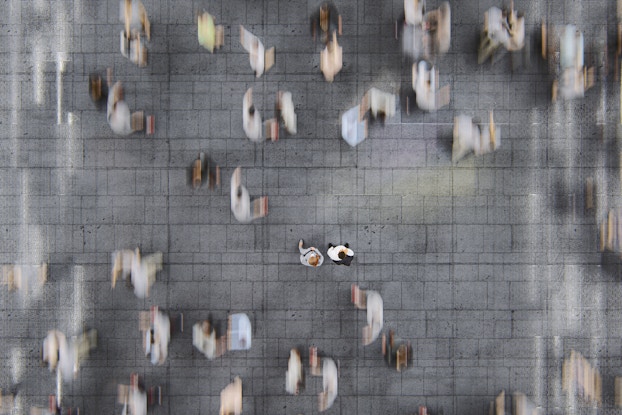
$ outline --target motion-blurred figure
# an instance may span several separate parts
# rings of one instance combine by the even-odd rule
[[[227,351],[227,337],[225,336],[218,337],[215,329],[209,320],[206,320],[193,325],[193,345],[206,356],[210,360],[220,356]]]
[[[251,141],[256,142],[264,141],[262,133],[262,120],[260,112],[255,107],[253,103],[253,91],[250,87],[246,92],[243,99],[243,128],[247,136]]]
[[[377,339],[383,327],[383,301],[381,295],[375,291],[366,290],[367,325],[363,329],[363,345],[369,345]]]
[[[617,253],[622,256],[622,211],[619,209],[609,209],[606,220],[601,222],[600,227],[600,252],[608,251]]]
[[[208,50],[213,53],[215,49],[219,49],[224,43],[224,27],[221,25],[215,25],[214,18],[212,15],[205,11],[198,14],[198,38],[199,44]]]
[[[92,100],[96,105],[98,109],[102,109],[106,105],[108,94],[108,90],[109,86],[102,76],[97,73],[93,73],[89,75],[89,94]]]
[[[592,87],[594,83],[594,68],[587,68],[584,63],[584,41],[583,34],[573,25],[567,25],[562,27],[559,34],[555,27],[550,27],[550,33],[545,22],[542,25],[542,54],[544,58],[549,57],[556,78],[553,82],[552,93],[552,99],[555,103],[559,95],[562,99],[567,99],[582,98],[586,90]],[[557,57],[554,45],[559,44],[559,54]],[[559,43],[554,40],[559,35]]]
[[[358,309],[367,309],[367,325],[363,329],[363,345],[369,345],[377,339],[383,327],[383,302],[382,298],[378,292],[370,290],[361,290],[356,284],[352,284],[351,289],[351,300]]]
[[[131,268],[131,281],[134,288],[134,292],[138,298],[144,298],[148,296],[150,287],[154,284],[157,272],[162,270],[162,253],[158,252],[141,258],[140,248],[136,248],[132,259]]]
[[[376,88],[372,88],[363,95],[361,106],[361,111],[364,115],[368,110],[374,118],[378,118],[383,121],[394,116],[396,111],[396,101],[397,103],[396,95],[382,91]]]
[[[157,403],[161,406],[161,387],[150,387],[148,394],[137,373],[132,373],[130,377],[130,385],[119,384],[117,391],[117,402],[123,405],[122,415],[146,415],[149,407]]]
[[[360,104],[354,107],[349,109],[342,114],[341,121],[341,129],[342,137],[350,146],[354,147],[366,139],[368,134],[368,119],[363,117],[362,109]]]
[[[492,6],[484,15],[484,28],[482,32],[478,55],[478,63],[481,64],[494,54],[497,49],[502,46],[507,50],[511,52],[520,50],[524,47],[525,33],[525,21],[524,16],[519,16],[517,12],[513,9],[513,2],[512,0],[509,12]]]
[[[119,276],[124,280],[128,281],[128,283],[131,283],[131,267],[134,256],[135,250],[126,249],[124,250],[120,250],[112,252],[112,288],[116,287],[115,286]]]
[[[248,52],[249,52],[250,64],[257,77],[261,77],[264,72],[269,70],[274,65],[275,53],[275,47],[265,50],[262,42],[257,37],[240,25],[240,41],[243,48]]]
[[[193,163],[191,169],[191,176],[192,186],[194,189],[198,189],[204,181],[207,181],[209,190],[212,190],[216,187],[220,187],[220,167],[213,162],[208,156],[207,158],[204,152],[200,152],[198,158]]]
[[[250,195],[246,187],[241,184],[241,168],[239,167],[233,171],[231,182],[231,211],[238,222],[243,223],[249,223],[255,219],[267,216],[268,212],[268,196],[263,196],[253,200],[252,205],[251,204]]]
[[[404,12],[405,24],[412,25],[418,25],[423,22],[423,18],[425,7],[425,0],[404,0]]]
[[[338,43],[336,33],[333,32],[331,40],[320,54],[320,68],[327,82],[333,82],[334,78],[341,70],[343,66],[343,48]]]
[[[155,365],[161,365],[165,363],[168,353],[168,346],[170,342],[171,331],[170,317],[156,307],[152,307],[151,312],[146,315],[141,312],[140,322],[141,330],[144,331],[143,342],[145,355],[150,357],[151,363]]]
[[[2,271],[1,283],[8,286],[9,291],[17,290],[25,294],[42,287],[47,280],[48,272],[47,262],[39,265],[26,265],[12,264],[2,265],[1,271]]]
[[[244,313],[236,313],[230,315],[228,318],[228,326],[226,340],[227,338],[227,349],[232,351],[239,350],[249,350],[252,345],[252,326],[249,317]]]
[[[303,384],[303,377],[302,364],[299,351],[293,347],[290,352],[290,356],[288,362],[288,369],[286,372],[286,390],[289,394],[298,395],[300,386]]]
[[[429,11],[423,15],[422,21],[419,22],[419,11],[423,12],[424,6],[418,3],[411,7],[410,3],[405,2],[405,17],[403,33],[403,47],[404,53],[414,59],[418,59],[423,56],[424,59],[431,61],[447,52],[450,46],[451,34],[451,14],[449,2],[444,1],[438,9]]]
[[[140,0],[122,0],[120,3],[120,17],[124,24],[124,29],[120,34],[120,48],[123,56],[130,59],[130,61],[142,67],[146,66],[147,62],[147,50],[144,39],[146,38],[150,40],[150,23],[144,6]]]
[[[489,118],[490,119],[489,126],[483,126],[480,132],[480,127],[472,121],[471,117],[464,115],[457,116],[454,120],[452,160],[452,163],[459,160],[471,151],[478,155],[486,154],[494,151],[500,146],[499,133],[495,125],[492,110]]]
[[[412,69],[412,85],[416,95],[416,102],[418,107],[425,111],[434,111],[443,107],[449,104],[450,96],[449,86],[447,85],[439,89],[439,77],[438,70],[430,66],[427,62],[422,60],[417,64],[413,64]]]
[[[277,108],[280,113],[280,117],[287,132],[292,135],[296,134],[297,130],[297,118],[291,92],[285,91],[279,91],[277,97]]]
[[[109,92],[107,107],[107,116],[108,122],[113,132],[119,135],[128,135],[136,131],[142,131],[144,128],[144,113],[142,111],[131,113],[128,105],[123,99],[123,88],[120,81],[117,81]]]
[[[147,15],[146,10],[143,4],[140,0],[120,0],[120,18],[124,24],[126,33],[134,32],[143,33],[150,40],[150,22]]]
[[[399,373],[403,368],[407,368],[413,356],[413,352],[411,342],[399,342],[395,340],[395,335],[393,330],[390,330],[388,338],[384,333],[382,336],[382,353],[389,367],[394,367]]]
[[[578,352],[571,350],[570,356],[564,359],[562,367],[562,390],[572,396],[573,400],[579,397],[588,403],[602,404],[602,378],[597,368]]]
[[[112,288],[114,288],[119,275],[133,287],[135,295],[139,298],[145,298],[149,296],[149,291],[155,281],[156,273],[162,270],[162,252],[157,252],[142,258],[139,248],[133,250],[123,250],[112,252]]]
[[[319,29],[321,33],[321,40],[326,44],[335,33],[342,34],[342,20],[337,8],[332,1],[325,1],[320,6],[315,13],[312,14],[311,19],[311,30],[314,40]]]
[[[238,415],[242,413],[242,382],[240,378],[236,376],[233,382],[228,385],[221,391],[220,398],[221,403],[219,415]]]
[[[338,371],[335,362],[329,358],[324,358],[323,361],[322,375],[323,379],[323,391],[318,395],[319,411],[322,412],[330,408],[333,404],[338,394]]]
[[[322,265],[324,258],[320,251],[316,247],[303,248],[303,240],[301,239],[298,245],[300,253],[300,260],[302,264],[308,266],[313,267],[317,267]]]
[[[68,341],[65,335],[61,332],[57,330],[51,330],[43,341],[42,358],[44,362],[48,363],[50,371],[58,370],[63,379],[71,379],[75,378],[78,372],[81,360],[87,357],[90,351],[96,347],[97,343],[97,334],[96,330],[90,330]]]

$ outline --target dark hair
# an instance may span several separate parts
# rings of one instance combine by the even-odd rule
[[[346,251],[343,250],[338,253],[338,257],[341,259],[344,259],[346,256]]]
[[[248,111],[250,115],[254,115],[255,111],[255,109],[254,105],[252,105],[250,106]]]
[[[237,193],[237,197],[240,198],[241,198],[242,194],[242,190],[241,187],[238,187]]]

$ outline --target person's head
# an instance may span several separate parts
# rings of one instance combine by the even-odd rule
[[[317,267],[317,266],[319,262],[319,257],[316,255],[311,255],[308,260],[309,265],[314,266],[312,267]]]
[[[240,198],[242,197],[242,188],[240,187],[238,187],[237,192],[237,197]]]
[[[249,108],[248,113],[249,111],[249,115],[253,116],[255,112],[255,108],[254,105],[251,105]]]
[[[346,252],[345,250],[341,250],[338,254],[338,256],[340,259],[344,259],[346,256]]]

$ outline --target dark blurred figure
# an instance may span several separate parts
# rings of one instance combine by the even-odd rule
[[[315,39],[318,31],[320,32],[322,42],[327,43],[335,32],[341,35],[342,33],[342,21],[337,8],[332,1],[324,1],[319,7],[311,16],[311,32],[314,39]]]
[[[96,73],[92,73],[89,77],[89,94],[92,100],[96,105],[98,109],[103,109],[106,105],[108,94],[108,85],[105,79],[101,75]]]
[[[349,244],[347,243],[344,245],[334,245],[331,243],[328,244],[327,254],[336,264],[350,266],[351,263],[354,256],[354,252],[349,248]]]
[[[200,152],[198,158],[193,163],[191,169],[191,175],[192,187],[197,190],[205,180],[208,182],[208,186],[210,190],[220,186],[220,167],[211,161],[209,157],[206,157],[205,153]]]
[[[386,334],[382,334],[382,353],[386,362],[389,367],[394,367],[399,373],[403,368],[407,368],[409,363],[413,358],[413,349],[410,341],[406,342],[396,340],[394,331],[390,329],[388,338]]]

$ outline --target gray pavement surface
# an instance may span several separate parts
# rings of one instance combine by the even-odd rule
[[[148,67],[139,69],[120,55],[118,34],[121,30],[118,0],[1,0],[0,10],[0,263],[49,263],[49,280],[41,291],[24,296],[0,286],[0,388],[19,390],[15,414],[46,404],[55,387],[54,376],[40,364],[40,347],[48,330],[56,328],[74,336],[85,327],[99,330],[99,344],[74,381],[65,384],[63,403],[87,414],[121,413],[116,400],[116,383],[127,383],[131,372],[138,372],[148,384],[163,387],[163,404],[155,414],[205,414],[218,412],[220,390],[236,376],[243,378],[244,414],[315,414],[322,379],[308,376],[300,396],[286,396],[284,385],[289,349],[300,346],[305,364],[311,344],[340,363],[339,396],[329,414],[412,414],[425,404],[431,413],[482,414],[498,391],[523,392],[547,414],[612,412],[614,376],[622,375],[622,292],[619,256],[599,253],[597,224],[609,208],[620,206],[619,146],[616,137],[619,120],[619,87],[613,76],[616,15],[615,1],[515,0],[515,8],[526,13],[530,66],[520,67],[521,56],[500,55],[496,63],[477,66],[477,44],[485,9],[502,3],[491,0],[452,1],[451,51],[438,61],[441,83],[451,85],[451,105],[431,115],[405,105],[410,83],[410,62],[403,59],[393,26],[404,10],[401,0],[336,1],[343,18],[344,68],[331,85],[319,73],[320,42],[313,44],[307,22],[316,0],[143,1],[153,25]],[[588,64],[598,61],[599,35],[609,40],[610,71],[598,68],[596,84],[581,101],[550,103],[552,75],[539,55],[540,20],[554,24],[573,23],[584,31]],[[88,95],[88,75],[110,67],[123,83],[129,108],[156,115],[156,134],[116,137]],[[360,344],[366,314],[350,304],[350,283],[378,291],[384,297],[384,325],[414,345],[413,366],[399,373],[383,364],[379,341],[365,348]],[[277,90],[292,91],[298,117],[298,134],[273,143],[251,144],[242,130],[242,95],[252,86],[257,107],[267,119],[273,112]],[[228,313],[246,312],[253,323],[253,347],[209,361],[192,346],[192,323],[211,316],[224,327]],[[340,113],[354,105],[371,86],[400,94],[400,111],[384,125],[371,124],[368,139],[353,149],[340,138]],[[164,266],[148,300],[139,300],[122,285],[110,290],[111,251],[139,246],[145,253],[164,252]],[[501,132],[502,147],[492,154],[451,163],[453,117],[463,112],[485,121],[491,108]],[[142,352],[137,313],[157,304],[175,318],[184,312],[185,332],[174,332],[166,365],[154,368]],[[561,390],[561,362],[573,347],[589,359],[603,374],[603,406],[599,409],[567,399]],[[252,196],[269,196],[269,215],[248,225],[237,224],[230,211],[229,182],[237,165]],[[325,251],[328,243],[349,242],[356,254],[352,267],[339,267],[328,260],[317,270],[299,264],[298,239]],[[254,77],[238,36],[241,23],[276,51],[276,65],[260,79]],[[192,190],[188,183],[189,167],[201,150],[222,168],[222,188]],[[205,8],[225,27],[225,46],[212,55],[197,44],[196,13]],[[597,211],[584,212],[584,182],[595,177]]]

